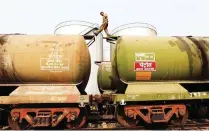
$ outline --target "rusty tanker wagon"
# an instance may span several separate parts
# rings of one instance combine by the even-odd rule
[[[77,129],[85,127],[89,119],[114,120],[127,128],[133,128],[144,124],[163,123],[178,125],[183,125],[186,121],[188,117],[207,117],[208,98],[209,68],[209,37],[169,37],[114,34],[105,40],[111,45],[111,60],[96,62],[99,67],[97,77],[98,87],[101,93],[97,95],[85,93],[85,89],[89,81],[89,77],[91,73],[91,58],[88,46],[87,39],[93,39],[98,36],[90,35],[4,35],[0,36],[0,53],[0,83],[1,89],[0,96],[1,115],[2,125],[7,119],[9,126],[13,129],[26,129],[30,127],[55,127],[63,125],[70,129]]]

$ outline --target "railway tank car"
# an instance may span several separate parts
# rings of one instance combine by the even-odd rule
[[[111,61],[103,61],[103,46],[102,33],[94,37],[93,30],[98,29],[96,24],[83,22],[77,23],[67,21],[60,24],[56,27],[55,35],[0,35],[0,84],[2,92],[0,92],[0,113],[7,117],[9,125],[12,129],[25,129],[37,127],[56,127],[63,124],[70,129],[78,129],[87,124],[89,119],[106,121],[109,120],[115,120],[123,126],[127,128],[136,128],[140,125],[158,123],[184,124],[189,116],[188,111],[196,113],[199,112],[203,117],[207,115],[209,93],[208,89],[209,83],[209,37],[179,37],[175,36],[171,37],[159,37],[155,28],[149,24],[141,23],[133,23],[121,26],[113,30],[112,36],[105,38],[110,44],[111,49],[110,51]],[[101,95],[94,94],[98,84]],[[88,86],[89,90],[85,91]]]
[[[119,80],[115,80],[118,78],[113,76],[112,71],[111,60],[113,59],[113,55],[116,45],[117,44],[110,44],[110,61],[104,61],[99,64],[99,67],[97,76],[97,80],[100,91],[100,92],[105,93],[116,92],[116,89],[117,85],[118,87],[122,86],[123,87],[125,85]],[[120,26],[115,28],[111,33],[114,36],[119,36],[128,35],[135,36],[133,35],[140,36],[155,36],[157,35],[157,31],[155,27],[149,24],[145,23],[135,22],[137,23],[131,23],[123,25]],[[119,88],[118,90],[120,90],[124,88]],[[114,82],[113,80],[114,78]]]
[[[203,114],[206,116],[208,103],[207,101],[209,97],[208,94],[209,76],[208,72],[209,52],[208,53],[209,45],[208,37],[194,37],[190,36],[186,37],[166,37],[122,35],[117,37],[116,43],[111,37],[109,41],[114,44],[114,48],[112,52],[111,62],[104,62],[100,65],[100,69],[98,75],[98,81],[100,89],[104,94],[111,94],[114,96],[114,100],[118,105],[115,112],[117,121],[122,125],[128,128],[136,127],[140,124],[162,123],[181,124],[183,125],[188,117],[188,111],[192,105],[196,105],[198,111],[200,110],[204,110]]]
[[[89,102],[85,92],[85,88],[89,79],[91,63],[90,62],[90,56],[87,44],[84,37],[81,35],[0,35],[0,42],[1,46],[0,53],[1,62],[0,71],[0,86],[7,90],[6,91],[2,90],[0,100],[1,107],[10,111],[8,120],[9,126],[13,129],[24,129],[27,127],[41,127],[50,126],[54,127],[59,125],[63,120],[68,128],[80,128],[85,122],[86,118],[85,113],[85,109],[80,103],[84,104]],[[6,105],[16,105],[14,108]],[[8,88],[11,88],[16,87],[12,91]],[[73,122],[75,126],[71,126]],[[28,105],[34,105],[32,107]]]

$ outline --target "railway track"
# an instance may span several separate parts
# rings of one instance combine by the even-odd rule
[[[130,129],[133,130],[137,130],[141,129],[139,130],[150,129],[156,129],[161,130],[165,129],[170,130],[204,130],[204,129],[208,130],[209,128],[209,119],[201,119],[195,120],[196,119],[192,120],[187,120],[187,122],[184,126],[178,125],[179,126],[175,125],[166,125],[160,124],[154,125],[150,125],[146,127],[147,126],[140,126],[136,128]],[[94,128],[89,127],[84,129],[89,130],[100,129],[102,130],[106,129],[117,130],[127,130],[127,129],[121,126],[117,123],[105,123],[107,124],[102,123],[104,124],[95,125]]]
[[[169,125],[167,129],[176,130],[181,130],[179,129],[188,130],[200,130],[207,129],[208,131],[209,127],[209,119],[196,119],[192,120],[187,120],[187,122],[183,127],[179,126]]]
[[[209,119],[194,119],[192,120],[187,120],[187,122],[184,126],[178,125],[164,125],[160,124],[156,125],[152,125],[148,126],[150,128],[148,128],[145,126],[140,126],[136,128],[130,129],[128,130],[137,130],[152,129],[156,129],[161,130],[165,129],[170,130],[209,130]],[[97,123],[93,122],[90,122],[86,125],[88,126],[79,130],[126,130],[128,129],[121,126],[121,125],[116,122],[112,121],[111,122],[107,121],[97,121]],[[8,126],[3,126],[5,127],[1,127],[1,130],[10,130],[12,129]],[[69,129],[61,128],[60,129],[68,130]]]

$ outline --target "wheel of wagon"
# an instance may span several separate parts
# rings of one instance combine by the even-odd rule
[[[177,126],[182,125],[183,126],[186,122],[188,118],[188,112],[187,109],[184,116],[180,116],[179,118],[176,118],[172,120],[171,121],[170,123],[174,125],[179,125]]]
[[[137,120],[127,117],[125,114],[124,107],[122,106],[118,106],[116,109],[116,119],[119,123],[120,124],[125,127],[128,128],[136,128],[138,123],[139,123],[139,120],[135,119]]]
[[[76,117],[76,120],[68,123],[66,123],[66,127],[69,129],[78,129],[82,127],[83,127],[86,122],[87,116],[87,109],[85,108],[80,108],[80,113],[77,119]]]
[[[8,121],[9,127],[13,130],[27,130],[31,128],[31,124],[30,126],[29,123],[25,120],[22,121],[22,123],[19,123],[18,120],[13,120],[10,114],[8,117]]]

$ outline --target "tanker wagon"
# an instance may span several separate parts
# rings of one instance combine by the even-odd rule
[[[86,41],[87,37],[79,35],[0,35],[0,47],[0,81],[1,91],[0,102],[1,108],[9,112],[8,117],[8,124],[13,129],[26,129],[29,127],[49,127],[47,126],[56,127],[61,123],[65,124],[67,128],[78,128],[85,124],[86,118],[86,109],[84,105],[89,102],[89,98],[84,91],[90,75],[90,56]]]
[[[125,127],[130,128],[136,127],[141,124],[166,123],[168,124],[183,125],[188,117],[189,113],[196,114],[206,117],[209,97],[209,38],[205,37],[194,37],[190,36],[186,37],[174,37],[146,36],[124,36],[114,36],[111,38],[107,38],[108,41],[114,44],[114,50],[112,50],[112,57],[111,62],[101,62],[98,72],[98,83],[100,90],[104,95],[111,94],[114,102],[117,105],[115,113],[116,119],[119,123]]]

